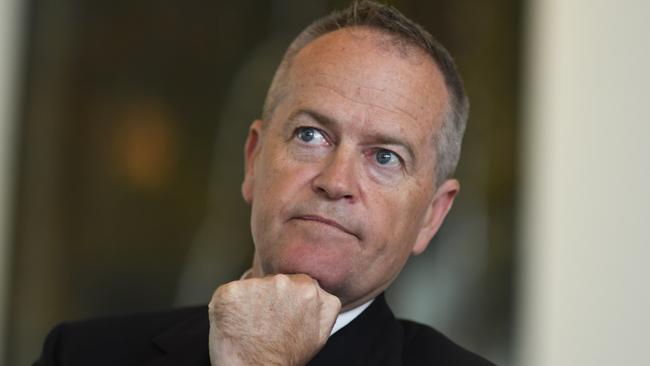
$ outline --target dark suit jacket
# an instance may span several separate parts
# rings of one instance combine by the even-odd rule
[[[139,365],[144,366],[209,366],[208,345],[209,324],[206,307],[195,307],[162,313],[128,316],[63,324],[55,328],[47,337],[41,357],[34,365],[41,366],[117,366]],[[396,320],[381,294],[366,310],[346,326],[330,337],[325,346],[308,365],[312,366],[333,365],[488,365],[492,364],[460,347],[432,328],[409,321]]]

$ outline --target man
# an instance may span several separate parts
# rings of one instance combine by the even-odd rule
[[[89,321],[59,326],[48,336],[39,365],[339,365],[487,365],[487,361],[466,351],[429,327],[395,319],[381,294],[397,276],[411,254],[420,254],[440,227],[459,189],[459,183],[451,177],[458,159],[469,104],[450,56],[430,35],[394,9],[370,2],[361,2],[313,23],[292,43],[279,66],[267,96],[261,120],[253,121],[245,146],[246,166],[242,194],[251,207],[251,228],[256,250],[251,270],[240,280],[220,286],[215,292],[208,307],[179,310],[168,313]]]

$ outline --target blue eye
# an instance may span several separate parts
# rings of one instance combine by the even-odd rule
[[[311,127],[302,127],[297,130],[296,135],[301,141],[312,144],[315,143],[322,143],[327,141],[324,136],[318,129]]]
[[[315,133],[314,129],[308,128],[301,128],[298,132],[297,134],[300,139],[305,142],[309,142],[309,141],[313,140]]]
[[[376,152],[375,157],[376,161],[380,164],[382,165],[389,166],[395,165],[400,163],[399,157],[393,152],[388,150],[382,149],[381,149]]]

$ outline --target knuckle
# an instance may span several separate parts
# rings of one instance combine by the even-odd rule
[[[337,313],[339,312],[342,306],[341,302],[339,298],[335,296],[331,296],[330,301],[330,306],[332,306]]]
[[[286,287],[290,281],[289,276],[284,274],[278,274],[272,277],[276,285],[280,287]]]
[[[316,286],[312,284],[305,284],[304,286],[303,284],[301,291],[305,299],[310,300],[314,299],[318,297],[318,290]]]
[[[225,290],[222,285],[214,291],[211,299],[210,304],[212,304],[216,302],[225,297]]]
[[[228,301],[228,300],[236,298],[242,289],[243,285],[240,281],[233,281],[222,285],[217,288],[213,295],[212,300],[219,299],[223,301]]]
[[[226,283],[226,284],[219,286],[215,292],[215,295],[219,297],[227,297],[233,293],[233,287],[232,283]]]
[[[232,290],[230,284],[225,284],[218,287],[214,292],[208,305],[209,312],[214,312],[218,309],[224,305],[222,304],[228,303],[230,298],[232,297]]]

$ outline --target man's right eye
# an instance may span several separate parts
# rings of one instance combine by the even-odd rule
[[[328,143],[323,133],[319,130],[315,128],[311,127],[301,127],[296,130],[296,137],[305,143],[312,144],[319,144]]]

